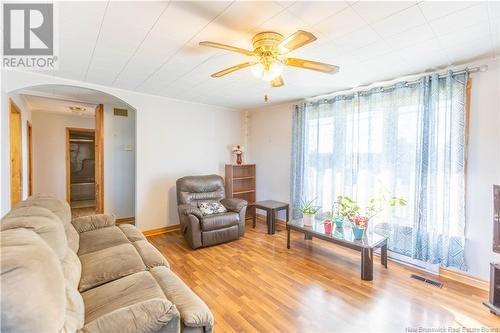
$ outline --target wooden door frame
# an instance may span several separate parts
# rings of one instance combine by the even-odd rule
[[[95,110],[95,168],[96,170],[95,175],[96,183],[95,181],[96,199],[96,212],[101,214],[104,213],[104,108],[103,104],[99,104]]]
[[[10,179],[10,204],[12,209],[16,203],[22,200],[23,194],[23,170],[22,147],[22,114],[20,109],[13,100],[9,97],[9,157]],[[20,182],[20,188],[21,194],[19,200],[16,198],[14,198],[13,186],[14,173],[13,166],[12,168],[14,158],[12,148],[12,132],[11,130],[13,126],[11,115],[14,113],[19,114],[19,125],[20,141],[19,145],[21,150],[20,151],[19,162],[20,168],[19,172]]]
[[[69,205],[71,202],[71,178],[70,157],[71,159],[70,152],[70,132],[72,131],[79,132],[83,132],[94,133],[94,137],[95,135],[95,129],[81,128],[66,127],[66,199]]]
[[[28,172],[28,196],[32,196],[33,194],[33,142],[32,125],[30,121],[26,121],[27,139],[27,144]]]

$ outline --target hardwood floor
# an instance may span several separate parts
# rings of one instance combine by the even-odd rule
[[[286,232],[283,227],[276,227],[279,231],[274,235],[267,235],[265,223],[260,222],[255,230],[247,223],[246,235],[240,240],[203,249],[190,250],[179,231],[147,238],[168,258],[172,268],[208,305],[214,314],[216,332],[326,332],[349,331],[392,331],[405,332],[407,328],[413,329],[424,328],[444,328],[449,333],[448,327],[500,328],[500,318],[493,315],[481,302],[487,298],[487,292],[421,272],[391,261],[387,269],[381,267],[379,257],[374,261],[374,281],[361,281],[359,267],[360,253],[316,239],[306,241],[302,234],[292,232],[291,250],[286,250]],[[412,272],[439,280],[445,284],[441,289],[410,278]]]

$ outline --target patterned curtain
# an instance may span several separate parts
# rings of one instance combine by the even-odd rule
[[[465,239],[465,105],[467,73],[454,73],[450,72],[444,77],[426,76],[415,82],[401,82],[389,87],[374,88],[370,90],[297,105],[293,111],[291,197],[293,217],[300,218],[299,208],[301,200],[314,200],[327,212],[338,195],[349,195],[362,204],[382,192],[406,198],[408,206],[387,209],[370,223],[371,230],[389,236],[389,250],[405,256],[427,262],[465,269],[464,255]]]

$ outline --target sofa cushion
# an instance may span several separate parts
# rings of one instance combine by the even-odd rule
[[[17,208],[8,213],[2,220],[0,225],[1,231],[17,228],[23,228],[30,229],[37,233],[54,251],[60,260],[64,258],[68,249],[67,239],[64,231],[64,227],[59,218],[48,209],[40,207],[33,206],[31,207],[25,207]]]
[[[22,201],[17,204],[16,208],[23,207],[33,207],[31,206],[42,207],[48,209],[56,215],[65,224],[69,224],[71,221],[71,209],[68,203],[65,201],[60,200],[54,197],[42,195],[38,194],[30,197],[26,200]]]
[[[149,268],[162,265],[168,267],[169,267],[169,263],[161,253],[151,244],[146,240],[139,240],[132,243],[141,257],[145,265]]]
[[[118,226],[120,229],[125,235],[129,240],[130,242],[134,242],[140,240],[146,240],[146,238],[143,234],[143,233],[139,231],[136,227],[130,224],[119,224]]]
[[[138,302],[129,306],[118,309],[96,319],[85,325],[81,332],[84,333],[106,333],[110,332],[131,333],[175,332],[180,332],[180,316],[175,306],[169,301],[165,299],[155,298],[146,301]]]
[[[55,253],[43,239],[33,231],[22,228],[1,231],[0,235],[2,247],[0,261],[2,290],[1,295],[1,332],[59,332],[63,326],[65,318],[65,283],[59,260]]]
[[[214,324],[213,315],[207,306],[191,289],[186,286],[182,280],[166,267],[159,266],[151,269],[151,273],[159,284],[166,296],[172,303],[174,303],[180,313],[183,324],[189,327],[206,327],[206,332],[210,332]]]
[[[86,232],[96,230],[107,227],[115,226],[115,221],[116,219],[114,215],[110,214],[97,214],[95,215],[90,215],[86,216],[78,217],[72,220],[71,223],[78,233]]]
[[[67,251],[66,255],[61,262],[62,271],[65,278],[68,284],[70,284],[73,288],[77,289],[80,281],[81,275],[82,270],[81,263],[77,255],[72,251]]]
[[[112,226],[90,231],[80,233],[80,245],[78,253],[79,257],[84,254],[101,250],[107,248],[122,244],[126,244],[129,243],[128,239],[118,227]]]
[[[115,246],[79,256],[82,264],[82,274],[79,287],[80,293],[89,289],[134,273],[146,270],[146,268],[141,257],[132,244],[128,243]]]
[[[202,231],[209,231],[228,227],[239,224],[239,215],[234,212],[226,212],[224,213],[220,213],[207,215],[203,216],[201,221]]]
[[[165,295],[160,287],[149,271],[145,271],[130,275],[86,291],[82,293],[85,306],[85,323],[89,323],[98,318],[121,308],[130,306],[137,303],[157,298],[162,299],[166,299]]]
[[[75,332],[79,329],[83,327],[84,323],[84,315],[85,309],[82,296],[81,295],[77,288],[72,286],[67,280],[66,283],[66,292],[65,315],[65,319],[63,328],[61,332]]]
[[[64,225],[64,227],[68,243],[68,245],[73,252],[77,253],[79,243],[78,234],[71,224],[71,209],[68,203],[53,197],[41,195],[34,195],[26,200],[19,202],[16,208],[27,207],[40,207],[45,208],[49,210],[57,216]]]

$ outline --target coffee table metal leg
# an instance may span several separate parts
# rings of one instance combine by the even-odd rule
[[[287,206],[286,209],[286,222],[290,221],[289,220],[289,206]]]
[[[304,239],[307,240],[312,240],[312,235],[305,233],[304,235]]]
[[[271,209],[271,234],[275,234],[275,230],[276,216],[275,217],[276,213],[275,210]]]
[[[381,247],[381,263],[386,269],[387,267],[387,244],[386,244]]]
[[[370,281],[373,280],[373,249],[367,248],[363,248],[361,251],[361,279],[366,281]]]
[[[287,227],[287,249],[290,249],[290,229],[291,228]]]

